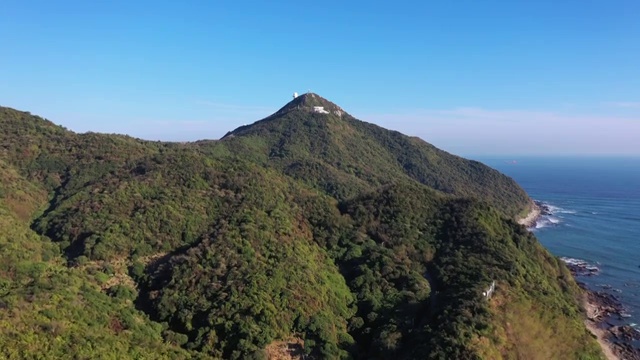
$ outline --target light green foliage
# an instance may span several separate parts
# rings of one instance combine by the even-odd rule
[[[68,268],[60,255],[59,246],[32,231],[7,203],[7,196],[0,196],[0,357],[4,359],[26,359],[30,358],[53,359],[73,358],[136,359],[149,356],[160,359],[187,359],[193,357],[181,349],[164,343],[161,334],[162,328],[159,324],[151,322],[145,314],[136,310],[120,297],[112,298],[100,291],[97,279],[78,268]],[[22,197],[22,210],[37,208],[42,192],[3,166],[0,160],[0,175],[3,189],[21,187],[33,193]]]

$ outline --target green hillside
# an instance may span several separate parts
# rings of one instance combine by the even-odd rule
[[[528,231],[515,223],[516,216],[528,210],[529,200],[525,192],[509,178],[481,164],[451,155],[419,140],[354,119],[337,106],[311,93],[297,98],[269,118],[231,132],[220,140],[183,144],[143,141],[120,135],[76,134],[36,116],[4,107],[0,112],[0,155],[0,343],[3,358],[269,358],[269,349],[279,342],[304,343],[302,351],[315,359],[458,358],[462,359],[493,358],[602,358],[598,347],[584,327],[576,298],[580,292],[564,265],[546,251]],[[494,279],[498,287],[490,301],[481,295]],[[327,113],[314,111],[313,106],[322,106]]]
[[[242,127],[227,134],[220,143],[210,144],[218,153],[241,154],[251,153],[255,160],[277,168],[286,174],[324,191],[343,201],[360,193],[363,187],[376,187],[400,180],[411,179],[442,192],[480,199],[488,202],[511,216],[519,214],[529,207],[530,202],[526,193],[510,178],[478,162],[464,159],[441,150],[418,138],[414,138],[355,119],[336,105],[315,94],[305,94],[295,99],[273,115],[252,125]],[[329,114],[313,112],[314,106],[322,106]]]
[[[160,324],[150,321],[147,315],[135,309],[132,302],[137,294],[132,288],[116,284],[113,280],[113,269],[106,264],[88,263],[70,267],[60,253],[59,247],[48,239],[30,230],[28,225],[31,214],[46,201],[46,192],[26,180],[0,160],[0,298],[0,357],[4,359],[17,359],[40,358],[45,359],[80,358],[102,358],[106,359],[139,358],[153,353],[155,358],[174,359],[186,359],[193,358],[192,354],[163,340],[162,334],[168,330]]]

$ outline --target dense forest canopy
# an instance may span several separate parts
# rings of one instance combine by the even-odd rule
[[[577,287],[564,265],[551,255],[514,219],[528,212],[531,200],[513,180],[482,164],[451,155],[425,142],[355,119],[339,107],[315,94],[303,94],[266,119],[230,132],[221,140],[179,144],[147,141],[119,135],[76,134],[42,118],[8,108],[0,108],[0,353],[6,358],[140,358],[269,358],[278,344],[295,345],[312,358],[388,359],[393,358],[516,358],[525,354],[532,358],[601,358],[599,349],[582,324]],[[489,301],[482,294],[495,279],[498,289]]]

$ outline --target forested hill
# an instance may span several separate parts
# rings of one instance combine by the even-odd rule
[[[220,140],[184,144],[144,141],[121,135],[76,134],[42,118],[8,108],[0,109],[0,357],[10,359],[37,358],[68,358],[265,359],[294,350],[290,357],[377,359],[399,358],[466,359],[534,358],[600,358],[599,349],[584,327],[577,299],[580,292],[565,266],[541,247],[536,238],[513,220],[529,205],[527,196],[512,180],[483,165],[454,156],[421,141],[356,120],[335,105],[312,93],[299,97],[268,118],[232,132]],[[490,300],[481,295],[495,279],[498,288]]]
[[[469,160],[447,153],[416,137],[412,137],[355,119],[338,106],[316,94],[308,93],[298,97],[271,116],[254,124],[239,128],[227,134],[221,143],[214,144],[234,154],[252,154],[257,161],[274,166],[286,174],[324,191],[339,199],[347,199],[359,193],[363,187],[376,187],[406,178],[417,181],[431,188],[452,194],[478,198],[491,203],[511,216],[522,215],[529,209],[530,202],[526,193],[510,178],[478,162]],[[314,111],[316,107],[322,107],[321,112]]]

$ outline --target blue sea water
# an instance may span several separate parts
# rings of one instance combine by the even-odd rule
[[[535,199],[549,205],[552,214],[542,217],[534,231],[540,242],[556,256],[580,259],[599,268],[598,276],[582,276],[578,280],[587,284],[589,288],[608,292],[619,297],[629,316],[619,320],[625,324],[640,324],[640,158],[565,158],[518,158],[514,159],[482,158],[477,159],[513,178]]]

